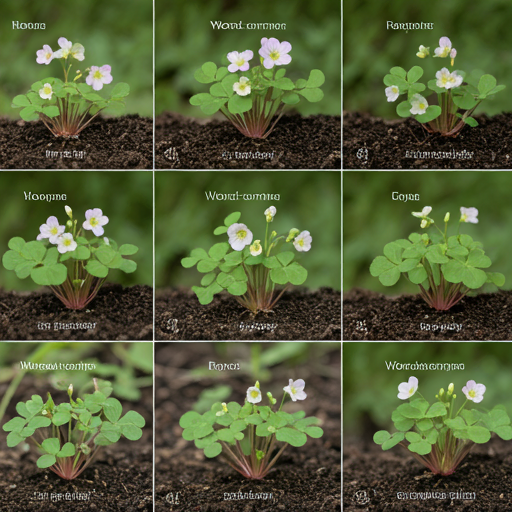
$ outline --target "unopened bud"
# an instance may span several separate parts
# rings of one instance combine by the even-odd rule
[[[454,391],[454,383],[450,383],[449,387],[448,388],[448,395],[452,395]]]
[[[224,403],[222,403],[222,407],[224,412],[227,413],[228,411],[227,405],[224,401]]]
[[[67,392],[70,398],[72,397],[73,391],[73,386],[71,383],[68,388],[68,391]]]
[[[449,221],[450,217],[450,212],[448,212],[445,214],[444,221],[446,224]]]
[[[68,218],[72,219],[72,209],[70,207],[66,205],[65,208],[66,214],[70,217]]]
[[[256,388],[260,389],[260,385],[259,381],[256,381],[255,386]]]

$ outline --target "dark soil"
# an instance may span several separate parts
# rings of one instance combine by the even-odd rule
[[[260,312],[255,316],[237,302],[233,296],[223,293],[215,296],[213,302],[207,305],[201,305],[194,293],[189,290],[161,290],[157,293],[155,309],[155,339],[160,340],[341,340],[341,293],[330,288],[321,288],[313,292],[296,289],[286,291],[274,307],[271,313]]]
[[[341,116],[316,115],[305,118],[298,115],[284,115],[277,123],[273,132],[265,139],[255,139],[244,136],[228,121],[213,120],[203,123],[169,112],[156,116],[155,127],[155,166],[159,169],[341,169]]]
[[[56,138],[41,121],[27,122],[22,120],[14,121],[7,118],[0,118],[0,168],[5,169],[151,169],[153,165],[153,120],[135,115],[129,115],[106,119],[98,117],[80,133],[77,139]]]
[[[449,476],[440,476],[434,475],[410,455],[406,450],[399,446],[385,452],[372,443],[363,444],[360,440],[352,439],[344,441],[343,498],[343,511],[401,511],[420,512],[444,510],[471,512],[512,511],[512,445],[494,436],[486,445],[474,445],[472,450],[455,472]],[[433,496],[419,493],[439,493]]]
[[[500,114],[490,118],[485,115],[476,116],[480,126],[472,128],[466,125],[457,137],[444,137],[437,134],[428,134],[421,124],[412,118],[387,120],[356,112],[345,112],[343,123],[343,164],[345,169],[510,169],[512,165],[512,114]],[[435,154],[427,155],[428,151]]]
[[[6,292],[0,289],[0,340],[69,340],[107,340],[111,341],[122,340],[153,340],[153,289],[149,286],[138,285],[126,288],[115,284],[107,283],[102,287],[93,301],[82,310],[67,309],[53,293],[45,291],[26,293]],[[69,326],[64,324],[82,324]]]
[[[14,448],[8,448],[6,444],[7,433],[0,429],[0,512],[22,512],[33,511],[46,512],[61,511],[108,512],[112,511],[135,512],[148,512],[153,510],[152,482],[153,462],[153,395],[151,387],[142,388],[143,395],[139,403],[121,401],[123,406],[123,413],[129,410],[137,410],[146,420],[142,438],[137,441],[129,441],[122,436],[120,441],[114,445],[102,448],[93,462],[80,476],[71,481],[64,480],[48,469],[43,470],[38,468],[35,462],[39,456],[35,447],[31,447],[29,451],[24,451],[21,444]],[[43,390],[47,390],[47,380],[37,380],[32,374],[27,374],[23,379],[4,416],[2,424],[16,416],[15,405],[20,400],[26,401],[32,394],[37,393],[45,398]],[[54,392],[49,388],[55,401],[68,401],[67,393]],[[4,394],[7,388],[8,383],[0,383],[0,397]]]
[[[193,443],[182,439],[178,420],[197,400],[199,393],[218,383],[214,376],[199,381],[184,370],[208,366],[208,361],[215,357],[212,344],[184,343],[177,344],[155,343],[155,401],[156,405],[155,462],[155,507],[156,512],[225,511],[286,511],[290,512],[339,511],[341,503],[340,433],[341,429],[340,352],[332,352],[316,361],[310,361],[295,370],[305,380],[308,399],[296,406],[295,410],[305,410],[307,416],[313,415],[321,419],[324,435],[318,439],[308,439],[307,445],[297,448],[288,446],[275,466],[263,480],[248,480],[218,458],[206,459]],[[230,385],[234,389],[229,401],[243,402],[246,388],[253,384],[251,377],[235,372],[223,372],[222,383]],[[280,390],[288,372],[285,367],[272,368],[273,381],[260,383],[266,389]],[[225,493],[239,493],[268,493],[267,499],[251,499],[225,500]],[[293,410],[293,404],[284,404],[287,411]],[[273,395],[281,397],[278,390]]]
[[[466,297],[448,311],[437,311],[426,304],[420,295],[403,295],[395,298],[361,289],[354,289],[344,295],[343,306],[343,340],[350,340],[512,340],[512,291],[501,291],[490,294],[479,294],[473,297]]]

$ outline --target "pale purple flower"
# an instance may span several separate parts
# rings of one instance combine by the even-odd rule
[[[232,73],[239,71],[246,71],[250,68],[249,62],[253,57],[253,53],[250,49],[240,53],[235,51],[228,53],[227,56],[228,60],[232,63],[228,67],[228,71]]]
[[[404,400],[408,399],[414,395],[418,387],[418,379],[412,375],[407,382],[402,382],[398,387],[399,392],[397,396],[399,399]]]
[[[87,230],[92,230],[95,236],[103,236],[104,232],[103,226],[106,225],[109,221],[108,217],[103,215],[102,209],[96,208],[87,210],[85,214],[86,220],[83,224],[83,228]]]
[[[290,55],[288,55],[292,48],[291,44],[286,41],[281,42],[275,38],[261,38],[261,47],[258,54],[264,59],[263,65],[266,69],[270,69],[274,67],[274,65],[286,65],[290,63],[292,59]]]
[[[80,61],[83,61],[85,57],[84,54],[85,48],[79,43],[74,44],[70,41],[63,37],[58,39],[58,44],[62,48],[54,53],[54,58],[62,58],[66,59],[70,56]]]
[[[46,222],[47,223],[40,226],[40,233],[37,237],[37,240],[49,239],[50,243],[54,244],[58,244],[58,238],[64,233],[65,229],[65,225],[59,225],[58,219],[54,216],[49,216]]]
[[[450,53],[452,49],[452,44],[449,38],[447,37],[441,37],[439,41],[439,47],[435,49],[435,57],[439,57],[443,58],[448,56]]]
[[[462,389],[463,393],[466,395],[467,399],[472,401],[477,404],[483,400],[483,396],[486,390],[486,386],[482,384],[477,384],[474,380],[470,380]]]
[[[55,56],[55,55],[49,45],[45,45],[44,44],[43,49],[39,50],[36,52],[37,56],[36,62],[39,64],[43,64],[47,65],[52,61]]]
[[[291,396],[292,401],[303,400],[307,398],[307,394],[304,392],[305,382],[302,378],[295,381],[293,379],[289,379],[289,385],[282,389]]]
[[[241,223],[234,223],[228,228],[227,232],[229,239],[229,243],[235,251],[242,251],[246,245],[250,245],[253,239],[253,235],[246,225]]]
[[[86,81],[87,84],[93,87],[94,90],[98,91],[102,89],[104,84],[110,84],[114,78],[111,75],[111,65],[105,65],[101,67],[95,66],[91,66],[90,70],[90,74],[87,76]]]

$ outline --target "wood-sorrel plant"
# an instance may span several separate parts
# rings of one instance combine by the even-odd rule
[[[227,54],[227,59],[231,64],[227,67],[219,67],[213,62],[208,62],[195,72],[194,77],[198,82],[206,84],[215,83],[210,88],[210,92],[197,94],[190,98],[190,103],[201,108],[205,114],[211,115],[220,110],[235,127],[246,136],[254,138],[266,138],[272,131],[282,114],[284,106],[298,104],[301,96],[311,102],[320,102],[323,97],[323,92],[319,87],[326,81],[322,71],[315,69],[311,71],[308,80],[298,79],[295,83],[285,76],[286,70],[282,68],[276,71],[275,66],[288,65],[292,60],[289,54],[292,48],[291,44],[285,41],[281,42],[274,38],[262,38],[259,53],[261,64],[250,69],[249,61],[254,57],[251,49],[241,52],[234,51]]]
[[[294,261],[295,255],[292,251],[278,251],[291,243],[299,253],[310,251],[312,238],[308,230],[300,232],[295,227],[286,234],[278,235],[276,231],[269,232],[269,223],[273,222],[277,210],[273,205],[264,212],[266,220],[266,228],[264,241],[258,240],[253,241],[253,235],[246,225],[238,222],[242,213],[236,211],[225,218],[224,225],[216,228],[213,233],[219,235],[227,233],[230,241],[214,244],[208,252],[200,248],[192,250],[190,256],[181,260],[183,267],[189,268],[197,264],[197,270],[205,275],[201,281],[201,287],[196,286],[192,287],[202,305],[212,302],[214,295],[225,289],[234,296],[241,304],[254,313],[260,310],[269,312],[287,288],[286,287],[277,294],[274,285],[299,285],[304,283],[307,277],[307,271],[298,262]],[[230,246],[234,250],[229,252]]]
[[[16,95],[12,102],[12,108],[22,108],[20,115],[23,120],[30,121],[41,119],[48,129],[57,137],[76,137],[103,109],[108,108],[113,111],[123,110],[124,105],[124,99],[129,93],[130,89],[127,83],[118,83],[113,89],[108,97],[103,97],[96,93],[112,81],[111,69],[110,65],[92,66],[81,71],[77,70],[74,79],[70,75],[73,59],[84,61],[84,47],[78,43],[73,44],[62,36],[58,41],[60,49],[54,53],[49,45],[44,45],[42,50],[37,51],[36,63],[48,65],[55,59],[59,59],[62,65],[64,80],[52,77],[48,77],[34,83],[26,95]],[[89,73],[85,79],[85,83],[78,82],[87,71]]]
[[[40,232],[36,240],[27,242],[21,237],[14,237],[8,243],[9,250],[3,255],[2,264],[8,270],[14,270],[19,279],[26,279],[29,275],[36,284],[49,287],[68,309],[83,309],[96,295],[107,277],[109,269],[118,269],[126,273],[133,273],[137,267],[137,263],[122,257],[135,254],[139,249],[133,244],[125,244],[118,247],[113,239],[106,237],[101,238],[104,233],[104,226],[110,221],[99,208],[86,210],[84,223],[77,229],[77,219],[73,218],[72,210],[67,205],[65,209],[69,219],[65,225],[61,225],[55,216],[48,217],[46,224],[40,225]],[[84,236],[86,231],[92,231],[95,237],[88,239]],[[57,247],[48,247],[53,244]]]
[[[279,409],[274,412],[273,406],[277,403],[270,392],[266,393],[270,406],[256,406],[262,399],[259,382],[248,389],[243,407],[236,402],[212,404],[211,410],[201,415],[194,411],[189,411],[182,416],[179,423],[183,430],[182,435],[185,440],[194,441],[197,448],[203,449],[206,457],[211,458],[221,455],[227,463],[246,478],[257,479],[264,478],[277,461],[288,444],[296,447],[303,446],[307,441],[307,437],[320,438],[324,431],[316,425],[321,421],[315,417],[305,418],[305,411],[300,411],[290,414],[282,410],[287,394],[293,401],[304,400],[307,396],[304,391],[305,383],[301,378],[295,381],[289,378],[289,385],[284,387],[284,394]],[[277,442],[286,443],[278,449]]]
[[[433,219],[428,216],[433,209],[428,205],[420,212],[413,212],[412,215],[421,219],[421,228],[425,229],[434,224],[438,232],[427,234],[412,233],[408,240],[402,239],[386,244],[384,248],[384,256],[379,256],[374,259],[370,267],[371,276],[378,277],[383,286],[392,286],[398,281],[402,273],[411,282],[419,285],[421,296],[433,308],[440,310],[448,310],[462,299],[469,291],[478,289],[486,283],[491,283],[502,287],[506,279],[503,274],[480,270],[490,266],[492,262],[482,249],[482,244],[473,240],[471,236],[458,233],[462,222],[478,223],[476,208],[460,208],[461,216],[458,224],[457,235],[447,237],[447,231],[450,213],[446,213],[444,220],[444,231],[438,228]]]
[[[410,402],[398,406],[391,417],[397,432],[392,434],[384,430],[376,432],[373,438],[375,443],[381,445],[383,450],[388,450],[399,444],[410,451],[417,460],[431,470],[434,474],[449,475],[453,473],[475,443],[482,444],[489,442],[492,431],[505,440],[512,440],[512,425],[504,406],[498,405],[488,412],[465,408],[469,402],[481,403],[486,387],[471,380],[461,389],[467,398],[458,410],[455,405],[454,383],[450,384],[446,393],[442,387],[436,396],[438,400],[431,405],[424,397],[417,393],[421,398],[412,398],[418,387],[418,379],[411,375],[408,382],[400,383],[398,398]]]
[[[401,94],[407,94],[407,99],[398,104],[396,110],[398,115],[402,117],[414,116],[417,121],[421,123],[428,132],[439,133],[444,136],[457,136],[465,124],[474,127],[479,124],[471,115],[482,101],[504,89],[506,85],[497,85],[497,81],[492,75],[475,72],[468,76],[465,72],[459,70],[450,72],[448,68],[444,67],[435,74],[436,78],[428,81],[429,96],[435,93],[437,97],[437,105],[429,103],[425,97],[420,94],[426,89],[425,85],[418,82],[424,72],[420,66],[414,66],[408,72],[399,66],[391,68],[390,73],[384,77],[385,91],[388,102],[394,102]],[[435,49],[433,58],[450,58],[452,68],[457,52],[448,37],[441,37],[439,43],[439,47]],[[430,49],[421,45],[416,55],[421,58],[425,58],[430,55]]]
[[[38,468],[48,468],[64,479],[71,480],[79,476],[91,463],[101,447],[116,443],[122,435],[130,440],[135,441],[141,438],[145,420],[140,414],[134,411],[128,411],[122,418],[122,405],[118,400],[108,396],[113,392],[109,381],[99,382],[94,378],[95,391],[91,394],[85,394],[83,398],[72,399],[73,385],[68,388],[69,402],[56,405],[49,394],[45,404],[40,395],[32,395],[31,400],[17,403],[16,409],[19,415],[3,425],[3,430],[9,432],[7,439],[7,447],[13,447],[29,439],[39,448],[41,455],[37,461]]]

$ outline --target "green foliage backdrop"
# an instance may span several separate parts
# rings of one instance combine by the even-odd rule
[[[72,171],[36,172],[5,171],[0,174],[0,190],[4,191],[0,227],[0,256],[8,250],[7,243],[11,237],[20,236],[27,241],[36,239],[40,225],[46,223],[48,216],[56,216],[63,225],[68,219],[63,206],[67,205],[72,208],[74,217],[82,224],[85,219],[85,210],[99,207],[109,219],[109,223],[105,226],[105,234],[119,243],[133,243],[139,247],[139,252],[131,258],[139,265],[134,273],[126,274],[118,270],[111,271],[107,280],[125,285],[142,284],[152,285],[152,260],[153,256],[152,221],[152,173],[143,171],[129,172],[114,171],[108,172],[99,172],[95,171],[79,172]],[[39,287],[29,278],[20,281],[13,271],[9,271],[0,265],[0,286],[8,290],[33,290]],[[36,194],[67,194],[67,201],[25,201],[24,192]]]
[[[112,67],[113,84],[126,81],[130,86],[132,92],[126,99],[126,113],[137,113],[143,116],[152,116],[152,90],[153,82],[152,71],[153,37],[152,26],[153,8],[151,0],[74,0],[70,2],[54,0],[39,2],[28,0],[2,0],[0,7],[1,28],[0,33],[0,114],[19,119],[19,109],[11,109],[11,101],[14,96],[25,93],[33,83],[47,76],[62,78],[61,62],[52,62],[48,65],[36,64],[36,52],[47,43],[55,52],[59,47],[57,40],[62,36],[73,42],[81,43],[85,48],[85,60],[81,62],[74,60],[70,75],[75,76],[75,70],[92,66],[108,64]],[[39,23],[46,23],[46,30],[12,30],[12,21]]]
[[[411,375],[419,379],[418,391],[431,403],[436,400],[435,396],[441,387],[447,390],[449,383],[454,382],[458,407],[466,400],[462,390],[468,380],[474,380],[478,383],[482,383],[487,387],[482,404],[475,405],[484,409],[490,409],[499,403],[504,405],[512,415],[510,346],[506,343],[409,343],[405,342],[393,343],[345,343],[343,347],[343,361],[344,433],[346,437],[362,435],[370,440],[376,430],[392,428],[391,413],[399,405],[404,402],[397,398],[399,384],[408,380]],[[449,363],[464,364],[464,370],[449,371],[433,370],[387,370],[386,361],[404,363]]]
[[[454,67],[469,72],[475,69],[480,69],[496,77],[499,84],[505,84],[508,89],[481,104],[476,112],[492,115],[504,111],[509,113],[512,109],[512,34],[509,23],[512,16],[512,3],[507,0],[491,0],[469,3],[465,0],[394,0],[390,2],[377,2],[370,0],[345,0],[344,5],[344,66],[343,71],[344,93],[344,108],[348,110],[369,112],[374,115],[398,119],[396,112],[397,102],[388,104],[384,91],[383,79],[391,67],[398,66],[408,69],[415,65],[422,66],[429,80],[435,78],[435,72],[450,63],[448,59],[421,59],[416,56],[420,45],[429,46],[432,55],[441,37],[448,36],[458,53]],[[387,30],[387,21],[398,23],[434,23],[434,30]]]
[[[240,222],[245,223],[253,233],[255,240],[264,238],[266,222],[263,211],[270,206],[276,206],[277,213],[271,227],[280,233],[293,228],[310,231],[313,239],[311,251],[300,255],[303,266],[309,271],[305,286],[314,289],[324,285],[339,289],[341,264],[340,243],[341,224],[340,219],[340,172],[285,172],[277,173],[270,171],[245,172],[241,174],[237,172],[157,172],[155,180],[155,259],[155,287],[199,285],[200,275],[195,269],[186,269],[181,266],[181,259],[189,255],[192,248],[201,247],[207,250],[215,243],[227,240],[227,235],[214,236],[212,231],[223,222],[225,217],[236,210],[242,212]],[[204,191],[216,191],[220,193],[260,194],[265,193],[280,194],[280,201],[216,201],[207,201]]]
[[[344,172],[343,188],[344,196],[343,216],[344,242],[344,291],[357,286],[392,295],[403,293],[418,293],[418,288],[402,277],[394,287],[384,287],[378,279],[370,275],[369,266],[376,256],[381,255],[385,244],[401,238],[407,238],[411,232],[421,232],[420,221],[411,215],[411,211],[421,211],[424,206],[433,206],[431,217],[444,229],[443,219],[446,212],[452,213],[448,232],[455,233],[460,216],[460,207],[476,207],[479,211],[479,224],[462,223],[459,232],[468,234],[484,244],[484,250],[493,263],[489,270],[503,273],[506,278],[504,289],[512,289],[512,261],[509,256],[512,251],[512,238],[509,233],[512,222],[512,210],[510,206],[510,191],[512,187],[512,174],[508,172],[477,171],[473,172],[444,171],[396,172],[357,172]],[[420,201],[404,202],[391,200],[393,192],[420,194]],[[487,291],[496,291],[494,285],[483,285]],[[427,232],[436,228],[432,225]]]
[[[296,108],[302,115],[319,114],[339,115],[341,110],[340,3],[336,0],[295,0],[284,2],[277,2],[270,0],[211,0],[199,4],[195,2],[178,2],[171,0],[157,0],[156,5],[155,28],[155,98],[156,114],[166,111],[172,111],[195,117],[205,117],[199,108],[191,106],[188,101],[193,94],[207,91],[206,86],[195,81],[193,74],[204,62],[212,61],[220,65],[228,65],[226,55],[231,51],[253,50],[254,56],[250,66],[258,64],[261,37],[275,37],[281,41],[290,41],[292,61],[287,67],[287,76],[294,80],[308,77],[311,69],[322,69],[327,79],[322,89],[326,95],[321,102],[311,104],[303,100]],[[210,21],[219,21],[233,23],[286,23],[286,30],[213,30]]]

